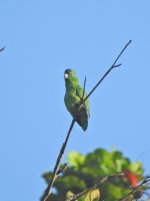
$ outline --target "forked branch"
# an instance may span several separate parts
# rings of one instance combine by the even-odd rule
[[[76,194],[77,195],[73,195],[73,196],[70,200],[70,201],[74,201],[78,199],[84,195],[91,190],[92,190],[98,187],[104,183],[104,182],[109,180],[110,181],[111,180],[120,177],[118,178],[123,177],[126,175],[123,173],[119,173],[115,175],[106,176],[101,179],[95,184],[91,187],[86,189],[80,193]]]
[[[83,102],[84,102],[90,97],[88,96],[92,96],[91,95],[100,84],[104,79],[111,71],[113,69],[117,67],[119,67],[123,64],[116,64],[120,57],[131,42],[131,39],[125,46],[120,53],[112,65],[106,72],[98,82],[93,88],[90,92],[84,100],[83,98]]]
[[[61,148],[58,156],[56,162],[51,179],[50,180],[47,187],[42,196],[40,200],[43,201],[47,201],[48,196],[49,197],[51,189],[56,178],[56,175],[60,162],[65,150],[67,144],[72,130],[76,120],[74,119],[76,118],[73,118],[69,129],[64,143],[63,144]],[[111,71],[113,69],[117,67],[121,66],[121,64],[116,64],[120,57],[131,42],[131,39],[125,46],[119,54],[116,59],[112,65],[102,77],[98,82],[93,88],[90,92],[86,97],[87,98],[84,98],[84,94],[86,81],[86,77],[84,83],[83,97],[80,102],[79,105],[78,110],[78,112],[80,107],[91,95],[104,79]]]
[[[150,177],[150,176],[148,176],[143,180],[144,181],[140,184],[129,193],[124,197],[118,200],[119,201],[126,201],[139,200],[145,192],[144,193],[144,188],[149,185]]]

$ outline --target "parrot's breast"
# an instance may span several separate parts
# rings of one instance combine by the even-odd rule
[[[80,97],[79,97],[72,92],[73,93],[70,93],[66,92],[64,99],[65,104],[68,111],[69,111],[73,118],[75,118],[77,123],[81,126],[84,131],[87,129],[88,123],[88,116],[86,107],[85,106],[84,108],[85,104],[83,104],[80,106],[80,110],[78,110],[78,104],[79,104],[81,100]]]
[[[68,111],[71,112],[72,108],[77,104],[80,102],[80,98],[76,96],[74,92],[66,92],[64,99],[65,104]]]

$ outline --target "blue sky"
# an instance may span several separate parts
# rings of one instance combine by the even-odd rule
[[[63,99],[65,91],[63,76],[65,68],[71,68],[75,70],[82,85],[86,74],[87,80],[86,90],[88,93],[98,80],[113,62],[120,51],[129,40],[133,40],[131,44],[119,60],[123,65],[119,68],[114,70],[105,80],[90,98],[91,117],[90,117],[88,130],[85,134],[77,124],[74,129],[62,161],[65,162],[67,154],[72,150],[76,150],[84,154],[94,150],[95,148],[102,147],[110,151],[114,147],[122,152],[133,161],[137,160],[141,160],[145,169],[145,174],[150,174],[149,162],[150,158],[149,134],[150,132],[150,76],[149,57],[150,47],[150,29],[149,24],[150,14],[149,10],[150,6],[150,0],[136,1],[132,1],[128,0],[124,1],[116,0],[112,1],[88,0],[40,1],[34,0],[18,1],[2,0],[0,6],[0,47],[6,46],[5,52],[0,53],[0,133],[1,137],[0,144],[0,159],[1,163],[0,180],[0,200],[6,201],[13,200],[17,201],[34,200],[38,200],[45,187],[45,182],[41,179],[41,174],[46,171],[53,168],[57,156],[71,121],[71,116],[66,110]]]

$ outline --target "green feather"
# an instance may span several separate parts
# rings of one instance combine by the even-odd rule
[[[83,89],[79,84],[78,79],[74,71],[70,69],[66,69],[64,75],[65,81],[66,91],[64,99],[67,110],[71,113],[72,117],[75,118],[76,116],[76,122],[81,126],[84,131],[87,129],[88,125],[88,119],[90,115],[89,103],[87,99],[80,107],[80,109],[78,112],[78,105],[82,98],[83,94]],[[84,98],[86,97],[86,93],[84,93]]]

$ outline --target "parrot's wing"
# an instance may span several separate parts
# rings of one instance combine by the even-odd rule
[[[81,100],[86,97],[86,95],[85,92],[83,92],[83,89],[81,87],[76,88],[76,94],[80,99]],[[86,101],[83,103],[83,106],[85,109],[88,118],[90,116],[90,113],[89,113],[89,108],[87,108],[87,104],[86,104]],[[83,96],[84,95],[84,97]],[[83,94],[84,93],[84,94]]]

